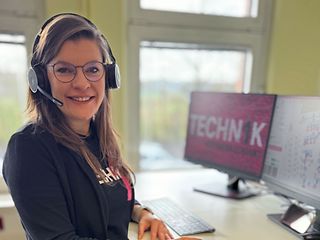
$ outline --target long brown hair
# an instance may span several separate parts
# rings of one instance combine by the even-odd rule
[[[132,182],[134,175],[130,169],[123,161],[117,141],[117,135],[112,125],[110,106],[110,97],[109,90],[106,89],[103,101],[97,112],[92,120],[98,136],[102,159],[97,159],[94,154],[90,151],[82,137],[73,130],[68,124],[65,117],[59,108],[38,92],[35,95],[30,89],[28,93],[27,111],[30,121],[38,126],[45,129],[51,133],[57,141],[77,153],[84,158],[93,170],[97,177],[101,180],[105,179],[105,175],[101,170],[101,165],[99,161],[106,160],[111,170],[124,176]],[[34,47],[31,63],[32,67],[36,69],[39,85],[41,88],[50,93],[51,91],[46,69],[47,64],[57,55],[61,47],[66,40],[75,40],[83,38],[96,40],[105,63],[111,63],[111,58],[109,54],[109,46],[100,31],[88,20],[80,16],[72,14],[63,14],[55,17],[41,30],[38,37],[38,41]]]

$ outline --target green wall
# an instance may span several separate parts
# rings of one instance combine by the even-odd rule
[[[320,16],[319,12],[320,8],[320,0],[274,0],[274,6],[273,25],[271,33],[270,51],[269,60],[267,82],[267,92],[280,94],[313,95],[320,95]]]

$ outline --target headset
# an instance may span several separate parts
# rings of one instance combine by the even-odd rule
[[[96,29],[98,28],[88,19],[80,15],[73,13],[62,13],[55,15],[50,18],[43,24],[35,38],[32,50],[33,55],[31,61],[31,66],[28,72],[28,81],[30,90],[34,93],[38,91],[59,107],[63,107],[63,103],[51,95],[40,87],[39,84],[43,85],[46,77],[46,73],[43,68],[35,59],[35,52],[40,40],[41,34],[47,25],[56,18],[60,16],[69,15],[78,17],[86,21],[91,26]],[[115,58],[113,54],[110,46],[106,38],[101,33],[101,36],[107,46],[109,55],[112,61],[113,62],[109,64],[105,64],[105,72],[106,70],[105,79],[105,83],[106,89],[120,89],[120,71]]]

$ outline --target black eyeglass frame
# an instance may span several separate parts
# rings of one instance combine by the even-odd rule
[[[82,72],[87,80],[91,82],[96,82],[100,81],[104,74],[107,74],[107,72],[106,70],[108,65],[111,65],[109,64],[98,61],[92,61],[88,62],[85,64],[81,66],[82,65],[77,65],[77,66],[71,63],[60,61],[57,62],[53,64],[47,64],[47,67],[51,67],[53,71],[53,73],[55,77],[59,82],[64,83],[68,83],[72,82],[75,78],[77,74],[77,68],[81,68]],[[74,74],[72,79],[68,81],[61,81],[57,75],[56,76],[56,72],[54,68],[57,64],[61,64],[62,63],[67,64],[73,67],[75,70]],[[100,79],[95,80],[91,80],[86,74],[84,70],[84,67],[89,64],[93,64],[91,63],[98,63],[102,65],[103,67],[103,72],[99,78]]]

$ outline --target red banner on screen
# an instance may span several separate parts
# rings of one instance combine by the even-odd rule
[[[231,169],[234,171],[259,177],[262,171],[265,153],[267,145],[271,122],[275,97],[274,95],[252,94],[228,93],[198,92],[192,92],[189,113],[187,137],[185,152],[185,158],[194,161],[198,161],[216,166],[220,166],[224,169]]]

